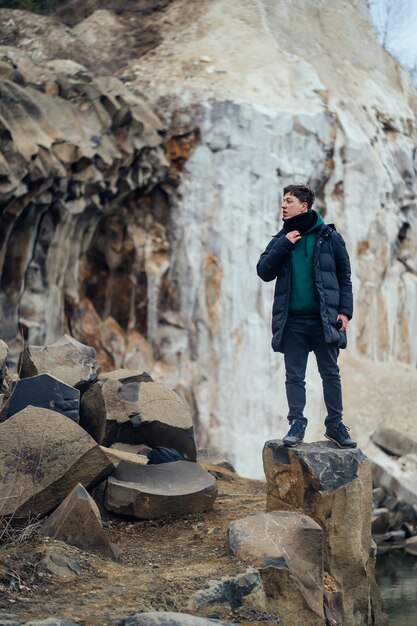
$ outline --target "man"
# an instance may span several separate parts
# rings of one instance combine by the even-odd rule
[[[308,186],[296,184],[284,187],[282,208],[283,228],[271,241],[261,256],[257,265],[258,276],[265,281],[276,280],[272,317],[272,349],[283,353],[286,373],[286,391],[289,410],[288,417],[290,428],[283,441],[286,446],[293,447],[303,441],[307,422],[304,412],[306,399],[305,392],[305,374],[309,351],[315,352],[319,372],[322,379],[324,399],[327,409],[325,436],[343,448],[354,448],[357,444],[350,436],[342,420],[342,392],[338,363],[339,348],[346,346],[346,330],[353,313],[353,301],[349,258],[343,239],[332,226],[324,224],[320,215],[312,209],[315,194]]]

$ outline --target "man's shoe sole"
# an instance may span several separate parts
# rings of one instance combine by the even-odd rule
[[[357,448],[357,444],[358,443],[354,442],[354,445],[343,445],[340,443],[335,439],[334,439],[325,433],[324,436],[329,440],[335,442],[338,446],[339,448],[344,449],[352,449]]]
[[[295,442],[296,443],[288,443],[283,440],[283,443],[285,447],[295,447],[301,443],[303,443],[303,440]]]

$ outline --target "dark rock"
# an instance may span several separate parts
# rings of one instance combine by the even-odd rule
[[[219,626],[232,626],[229,622],[220,621],[211,619],[202,618],[187,614],[170,612],[150,612],[148,613],[137,613],[123,619],[118,626],[213,626],[213,624],[217,624]]]
[[[381,508],[372,510],[372,534],[380,534],[385,532],[389,529],[390,525],[390,514],[387,508]]]
[[[399,503],[399,499],[392,495],[390,495],[385,499],[384,506],[390,511],[395,511]]]
[[[54,343],[48,346],[27,346],[21,355],[19,365],[20,378],[32,377],[41,374],[50,374],[73,387],[78,386],[82,387],[93,382],[97,379],[99,369],[95,349],[79,342],[69,335],[65,335]]]
[[[3,387],[3,385],[7,372],[7,363],[8,347],[6,343],[2,340],[0,338],[0,389],[4,388]]]
[[[132,444],[145,444],[152,448],[161,446],[176,449],[186,460],[196,460],[196,451],[193,434],[193,425],[189,407],[172,391],[162,384],[154,382],[148,374],[123,370],[117,370],[105,374],[83,394],[81,402],[81,415],[80,424],[100,443],[108,447],[115,442],[122,442]]]
[[[45,514],[55,509],[78,483],[88,486],[98,483],[114,470],[114,466],[93,439],[77,424],[57,412],[29,406],[0,424],[0,439],[2,446],[2,453],[0,457],[0,499],[3,515],[12,515],[17,519]]]
[[[142,466],[126,461],[122,461],[107,482],[105,505],[108,510],[125,515],[132,515],[139,518],[152,519],[170,516],[181,516],[209,510],[213,506],[217,493],[216,480],[207,472],[196,463],[192,463],[185,461],[177,461],[167,464]]]
[[[42,374],[34,377],[24,379],[17,381],[13,388],[9,401],[7,411],[7,416],[10,417],[29,406],[33,406],[53,410],[67,417],[78,424],[79,420],[79,414],[80,392],[76,389],[48,374]]]
[[[228,611],[232,611],[244,607],[250,607],[259,611],[264,611],[266,608],[266,600],[259,571],[255,569],[249,569],[245,573],[232,577],[224,577],[217,581],[211,581],[206,588],[199,591],[191,598],[189,605],[190,610],[197,612],[206,616],[208,611],[212,611],[220,605],[227,607]]]
[[[81,549],[100,554],[106,557],[115,558],[115,553],[103,531],[101,524],[100,513],[94,501],[82,485],[78,484],[56,510],[51,514],[42,527],[40,532],[53,539],[73,545]]]
[[[404,522],[404,516],[402,512],[400,511],[389,512],[389,528],[394,529],[400,528]]]

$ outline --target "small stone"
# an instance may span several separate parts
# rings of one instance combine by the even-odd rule
[[[413,536],[405,540],[404,545],[405,550],[409,553],[414,555],[417,556],[417,536]]]
[[[390,515],[388,509],[384,508],[379,508],[372,511],[371,525],[372,523],[372,534],[381,534],[385,532],[389,529]]]

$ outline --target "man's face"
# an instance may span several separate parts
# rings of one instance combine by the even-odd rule
[[[308,206],[306,202],[301,203],[299,199],[295,196],[289,193],[286,193],[283,199],[282,205],[283,219],[288,219],[293,217],[301,213],[307,212]]]

